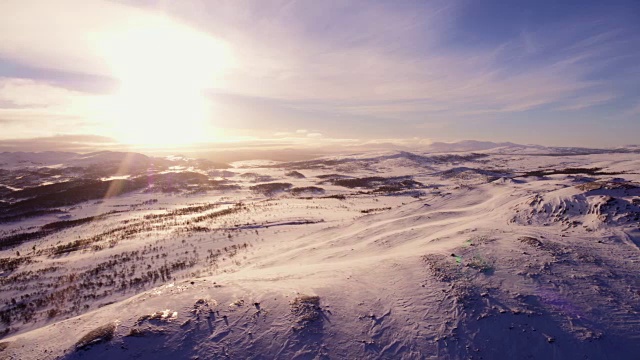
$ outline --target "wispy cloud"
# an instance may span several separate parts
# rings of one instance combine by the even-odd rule
[[[78,134],[95,133],[100,133],[102,129],[100,123],[88,117],[101,107],[104,101],[103,97],[71,90],[30,79],[0,78],[0,117],[5,123],[3,127],[5,138],[9,135],[13,137],[24,137],[41,136],[45,134],[58,133]]]
[[[205,86],[217,92],[210,98],[218,110],[213,120],[225,125],[284,137],[331,138],[343,132],[338,125],[320,121],[330,115],[348,119],[400,121],[417,129],[428,129],[427,122],[465,123],[479,118],[513,115],[543,109],[559,117],[620,101],[622,95],[636,99],[640,94],[630,94],[611,79],[618,65],[640,58],[638,34],[604,15],[575,16],[553,23],[529,22],[507,36],[495,36],[473,33],[477,43],[458,45],[453,34],[462,33],[461,13],[468,4],[462,1],[439,1],[410,3],[355,1],[230,1],[146,2],[93,0],[44,2],[32,0],[7,0],[0,2],[0,14],[12,14],[0,20],[0,59],[39,69],[87,75],[118,81],[119,75],[104,53],[106,39],[146,24],[161,24],[182,35],[166,40],[166,48],[177,48],[181,39],[195,39],[194,45],[207,47],[214,43],[225,44],[232,62]],[[40,118],[62,123],[62,117],[87,120],[82,131],[100,128],[95,116],[109,94],[90,94],[77,90],[71,81],[54,83],[34,72],[33,78],[24,75],[0,79],[0,119],[29,119]],[[216,59],[207,59],[211,72],[216,71]],[[258,104],[271,110],[253,110],[247,104]],[[230,97],[246,99],[241,105]],[[316,129],[306,131],[277,129]],[[159,79],[171,75],[158,73]],[[364,137],[368,129],[360,128]]]
[[[568,101],[568,104],[558,107],[558,111],[559,110],[571,111],[584,109],[596,106],[607,103],[616,98],[616,95],[611,93],[610,94],[602,93],[591,96],[586,95],[576,100],[572,103]]]
[[[18,139],[0,140],[0,151],[49,151],[53,150],[58,151],[89,152],[97,149],[104,150],[109,150],[122,149],[122,145],[113,139],[107,137],[94,135],[52,135],[54,136]]]
[[[640,102],[639,102],[635,104],[625,110],[622,114],[623,117],[628,118],[636,118],[640,119]]]
[[[609,49],[616,31],[593,29],[581,36],[572,30],[565,40],[574,43],[547,61],[538,59],[539,52],[565,46],[565,44],[549,44],[547,31],[527,32],[525,36],[494,47],[452,50],[441,46],[438,40],[447,31],[449,24],[441,21],[430,22],[410,15],[415,9],[391,9],[380,6],[356,16],[340,14],[337,24],[347,24],[338,41],[327,42],[321,33],[312,38],[293,35],[286,30],[309,20],[303,16],[296,21],[285,15],[290,8],[283,9],[284,15],[273,18],[265,25],[259,24],[252,31],[273,35],[256,46],[248,34],[237,35],[238,39],[235,43],[245,56],[240,56],[239,72],[229,74],[228,91],[248,96],[271,98],[295,108],[318,109],[340,113],[398,118],[410,113],[461,115],[484,113],[520,112],[549,105],[566,110],[580,110],[591,99],[598,98],[597,106],[615,98],[608,89],[600,91],[601,83],[588,77],[595,70],[589,60],[596,59]],[[419,51],[396,51],[389,38],[412,39]],[[436,4],[421,10],[425,13],[455,16],[455,8]],[[374,23],[386,31],[375,31],[368,26]],[[269,83],[268,87],[254,86],[260,82]],[[335,22],[328,32],[337,32]],[[567,29],[579,24],[564,24]],[[512,64],[514,58],[518,58],[518,64]],[[241,59],[252,59],[245,64]],[[523,46],[513,44],[525,42]]]

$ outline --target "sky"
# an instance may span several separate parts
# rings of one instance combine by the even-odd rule
[[[361,144],[417,144],[468,139],[562,146],[608,147],[639,143],[640,128],[640,1],[607,1],[515,0],[380,1],[160,0],[4,0],[0,2],[0,149],[38,150],[138,147],[174,149],[214,143],[221,148],[264,146],[272,148]]]

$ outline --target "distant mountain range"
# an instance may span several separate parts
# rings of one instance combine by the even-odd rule
[[[0,152],[0,168],[6,169],[32,167],[84,167],[101,164],[110,163],[128,164],[135,167],[146,167],[152,164],[166,164],[182,165],[195,160],[182,156],[154,157],[134,152],[103,151],[80,154],[82,153],[52,151],[43,152]],[[633,145],[611,148],[555,147],[549,147],[538,145],[525,145],[508,142],[496,142],[469,140],[454,142],[435,142],[415,148],[390,144],[379,144],[375,146],[359,146],[342,150],[342,152],[368,152],[374,149],[381,151],[408,151],[420,153],[482,152],[497,154],[560,155],[580,155],[604,153],[640,153],[640,146]],[[256,150],[254,159],[282,160],[280,154],[273,159],[269,158],[269,152],[263,152]],[[210,162],[209,167],[223,168],[229,166],[220,162],[211,162],[207,160],[200,160]],[[337,152],[324,153],[318,150],[315,157],[308,153],[304,158],[313,158]],[[214,149],[209,154],[195,157],[216,158]],[[295,153],[295,149],[288,149],[288,153]],[[248,157],[246,153],[242,158]]]
[[[151,165],[172,166],[192,166],[194,160],[180,156],[160,157],[152,157],[140,153],[132,152],[102,151],[82,154],[70,152],[60,152],[49,151],[45,152],[4,152],[0,153],[0,168],[7,169],[34,167],[85,167],[103,164],[121,164],[133,168],[145,168]],[[205,165],[209,168],[227,168],[228,164],[217,163],[205,160],[199,160],[198,165]]]
[[[532,144],[523,145],[510,142],[502,142],[498,143],[494,142],[470,140],[465,140],[461,141],[448,143],[446,142],[435,142],[425,147],[424,151],[431,152],[454,152],[485,151],[490,150],[491,153],[516,153],[527,154],[550,155],[572,155],[606,153],[619,153],[640,152],[640,146],[636,145],[630,145],[621,147],[609,148],[566,147],[551,147]]]

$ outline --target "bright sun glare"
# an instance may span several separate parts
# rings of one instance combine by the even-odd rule
[[[164,18],[154,17],[138,21],[129,27],[103,36],[99,42],[102,55],[120,83],[119,91],[110,98],[101,115],[111,130],[113,136],[124,143],[146,145],[182,145],[211,139],[216,135],[210,124],[212,115],[212,105],[205,95],[204,90],[219,84],[224,71],[231,62],[229,51],[224,44],[206,35]]]

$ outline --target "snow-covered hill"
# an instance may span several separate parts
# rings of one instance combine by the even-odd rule
[[[473,151],[477,151],[493,149],[498,148],[521,148],[525,146],[516,144],[510,142],[498,143],[486,141],[465,140],[461,141],[448,143],[444,142],[434,142],[428,146],[428,150],[432,152],[450,152]]]
[[[562,156],[505,151],[519,146],[504,143],[500,147],[458,152],[383,152],[337,156],[291,163],[242,162],[220,171],[184,158],[166,160],[186,162],[170,170],[157,170],[130,180],[137,186],[116,193],[109,185],[110,196],[67,205],[53,202],[46,212],[20,219],[5,218],[0,226],[0,358],[33,359],[218,359],[569,359],[632,358],[640,352],[640,162],[634,152]],[[12,206],[20,201],[16,190],[7,189],[2,196]],[[50,187],[20,193],[46,197]]]

